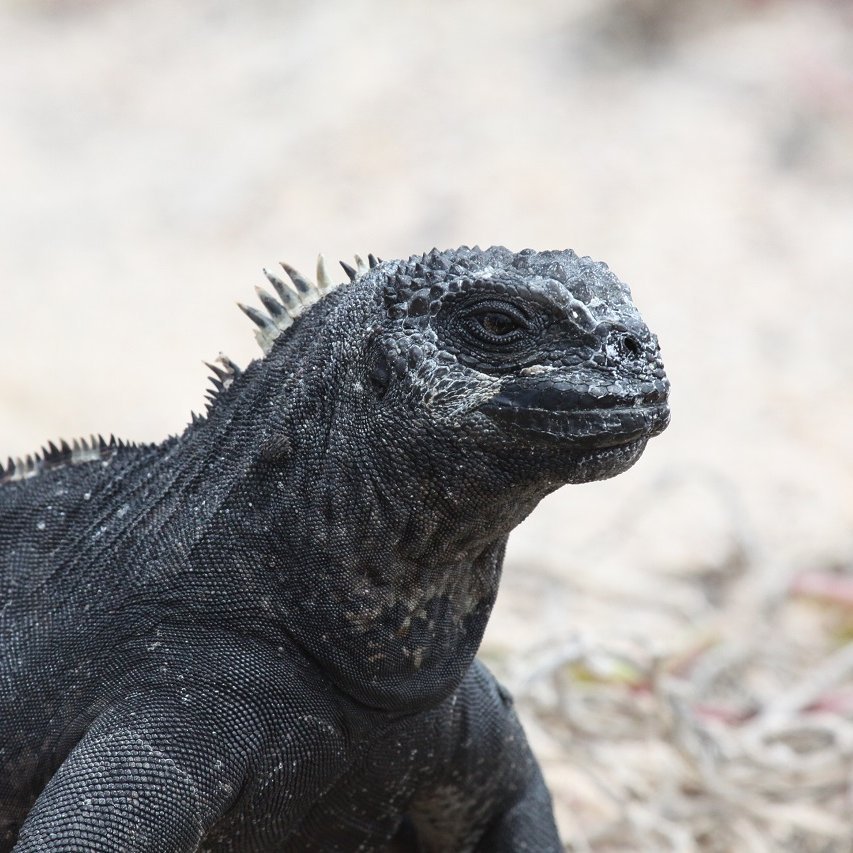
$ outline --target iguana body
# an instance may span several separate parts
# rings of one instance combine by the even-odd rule
[[[104,442],[49,449],[43,457],[8,465],[0,479],[0,850],[188,851],[559,850],[549,797],[505,692],[474,658],[496,595],[506,537],[543,496],[563,484],[612,476],[630,466],[668,421],[667,386],[655,340],[633,307],[628,290],[602,265],[566,252],[463,249],[377,263],[334,290],[312,286],[288,267],[295,289],[270,276],[281,301],[261,295],[270,317],[248,309],[267,354],[240,373],[226,360],[208,414],[159,446],[136,447]]]

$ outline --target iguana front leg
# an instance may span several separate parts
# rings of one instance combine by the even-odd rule
[[[512,801],[505,803],[475,847],[476,853],[520,853],[525,850],[531,853],[556,853],[564,849],[558,837],[552,811],[552,801],[540,770],[537,766],[534,772]]]
[[[37,851],[134,851],[160,853],[194,851],[213,823],[232,805],[245,779],[245,757],[222,729],[222,716],[218,718],[200,703],[182,701],[186,696],[144,695],[111,708],[95,721],[39,796],[22,827],[14,850],[18,853]]]
[[[477,853],[518,853],[523,850],[538,853],[556,853],[563,850],[553,817],[551,798],[508,695],[483,665],[475,663],[459,690],[429,716],[435,731],[424,738],[425,742],[444,743],[443,754],[434,756],[443,771],[415,794],[407,810],[407,822],[415,831],[419,851],[473,851]]]

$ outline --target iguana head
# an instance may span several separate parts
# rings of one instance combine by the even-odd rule
[[[494,458],[494,465],[522,460],[555,482],[580,482],[615,475],[634,463],[650,437],[664,430],[669,419],[667,382],[656,341],[632,303],[629,290],[604,265],[565,251],[513,253],[498,246],[485,251],[462,249],[428,255],[378,267],[370,276],[382,291],[381,320],[372,333],[368,362],[369,381],[382,409],[395,410],[403,428],[419,423]]]
[[[453,688],[475,654],[495,598],[506,537],[544,495],[563,484],[605,478],[626,470],[668,422],[668,387],[655,338],[638,315],[627,288],[605,266],[570,252],[464,248],[350,269],[350,282],[325,295],[294,324],[263,294],[270,317],[253,316],[268,355],[255,371],[265,388],[252,399],[264,402],[255,429],[264,435],[260,456],[243,500],[273,515],[263,522],[293,610],[303,614],[291,625],[293,634],[357,699],[386,707],[414,707]],[[311,290],[303,278],[288,268],[296,290],[270,277],[285,302]]]

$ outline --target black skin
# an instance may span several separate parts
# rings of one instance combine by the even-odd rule
[[[262,358],[226,382],[207,413],[178,437],[148,448],[97,444],[86,453],[51,447],[44,459],[0,470],[0,850],[33,851],[555,851],[561,849],[546,788],[506,693],[474,657],[495,600],[507,536],[543,496],[562,485],[610,477],[630,467],[668,421],[667,386],[656,341],[633,306],[627,288],[604,266],[574,253],[461,249],[373,265],[305,310]]]

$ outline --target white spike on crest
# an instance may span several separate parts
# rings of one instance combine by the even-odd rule
[[[70,460],[72,464],[101,460],[100,450],[96,447],[90,446],[84,441],[80,444],[75,440]]]
[[[325,261],[322,254],[318,254],[317,265],[317,280],[320,291],[324,293],[335,287],[335,285],[328,272],[325,263]]]
[[[37,459],[33,460],[32,456],[27,456],[26,459],[19,457],[14,460],[13,474],[7,479],[12,482],[25,480],[34,477],[39,473],[40,467]]]
[[[275,340],[282,331],[290,327],[306,308],[312,305],[338,286],[329,274],[322,253],[317,258],[317,282],[316,284],[285,262],[280,263],[290,281],[264,268],[263,272],[278,296],[279,300],[262,288],[256,286],[256,292],[267,313],[262,312],[255,308],[238,303],[239,308],[257,325],[255,336],[265,354],[269,353]],[[355,255],[356,268],[359,276],[368,271],[369,267],[360,256]]]

